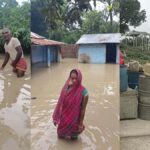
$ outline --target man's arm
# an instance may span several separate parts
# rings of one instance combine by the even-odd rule
[[[3,63],[0,69],[4,69],[4,68],[8,62],[10,57],[9,53],[7,51],[5,54],[5,58]]]
[[[19,61],[22,55],[22,51],[23,51],[21,46],[17,46],[19,47],[16,47],[17,54],[15,59],[12,64],[13,67],[16,67],[16,65]]]

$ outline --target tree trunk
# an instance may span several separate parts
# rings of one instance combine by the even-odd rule
[[[111,30],[110,30],[112,33],[113,29],[113,21],[112,10],[109,11],[110,17],[110,24]]]
[[[110,32],[114,31],[113,30],[113,20],[112,9],[111,0],[109,0],[108,3],[109,7],[109,11],[110,21]]]

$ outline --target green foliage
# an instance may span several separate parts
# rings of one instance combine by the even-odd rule
[[[11,29],[13,36],[18,37],[21,42],[22,46],[25,51],[25,52],[29,53],[30,51],[30,3],[26,2],[24,2],[21,6],[15,1],[17,0],[0,0],[0,29],[4,28],[2,27],[7,27]],[[2,38],[0,34],[0,52],[4,52],[4,43]]]
[[[115,22],[113,22],[112,28],[109,22],[106,22],[104,18],[105,18],[103,13],[102,12],[94,11],[90,11],[92,12],[85,13],[85,14],[82,26],[83,33],[91,34],[92,32],[92,34],[101,33],[115,32],[119,32],[119,23]]]
[[[83,31],[86,33],[96,33],[105,32],[105,22],[103,18],[103,14],[100,12],[95,11],[91,12],[85,13],[83,22],[82,27]]]
[[[51,32],[50,33],[50,39],[51,39],[64,42],[65,43],[73,44],[76,43],[76,42],[80,37],[82,34],[83,33],[79,30],[73,30],[69,31],[65,29],[63,30],[54,30]]]
[[[20,28],[16,30],[13,30],[13,36],[18,38],[20,41],[25,53],[30,53],[30,42],[31,44],[30,35],[30,30],[26,30],[25,28]]]
[[[31,0],[31,21],[32,19],[31,26],[31,31],[37,33],[46,37],[48,37],[47,28],[47,26],[45,20],[44,15],[42,15],[42,11],[41,11],[43,7],[37,0]]]
[[[149,62],[150,58],[150,51],[145,51],[147,50],[142,51],[141,47],[137,47],[137,48],[129,46],[127,46],[123,44],[121,44],[121,48],[122,46],[121,50],[125,52],[123,53],[126,53],[125,62],[127,63],[132,60],[136,60],[140,62],[138,63],[144,64],[148,62]]]
[[[92,0],[77,0],[73,1],[69,0],[59,0],[61,1],[51,0],[44,1],[36,0],[33,1],[31,5],[33,7],[37,6],[36,7],[36,11],[37,9],[39,13],[39,18],[36,12],[36,17],[33,11],[31,15],[35,17],[33,19],[32,17],[31,27],[34,25],[41,16],[42,13],[43,21],[42,19],[43,27],[45,27],[45,23],[46,23],[47,31],[49,38],[55,40],[62,41],[66,43],[75,43],[80,37],[83,34],[90,33],[88,34],[97,33],[118,32],[119,32],[119,24],[113,20],[109,21],[108,20],[109,14],[109,10],[107,10],[107,4],[106,7],[105,12],[96,11],[92,10],[91,2],[91,1],[95,2]],[[112,17],[118,14],[117,10],[118,8],[118,0],[114,0],[110,3],[113,4],[113,9],[111,10],[112,14]],[[41,29],[43,28],[39,28],[37,27],[41,27],[41,23],[37,24],[39,25],[36,24],[35,29],[34,26],[32,31],[37,31],[36,33],[40,34],[44,36],[44,30]],[[35,30],[36,27],[37,29]]]
[[[95,34],[102,33],[115,32],[119,32],[119,24],[115,22],[113,22],[113,31],[111,30],[110,23],[106,22],[105,21],[101,12],[95,11],[90,11],[85,13],[84,12],[82,23],[82,25],[78,27],[80,28],[66,28],[65,24],[64,24],[60,22],[60,28],[54,30],[50,30],[49,35],[50,39],[51,39],[64,42],[67,43],[73,44],[74,43],[79,39],[81,35],[86,34]]]
[[[0,8],[15,8],[18,4],[19,3],[15,0],[0,0]]]
[[[124,33],[129,30],[129,26],[133,26],[136,27],[140,25],[144,22],[146,21],[146,14],[145,10],[139,10],[141,9],[140,2],[137,0],[121,0],[120,3],[120,32],[123,33]]]
[[[91,3],[90,5],[91,0],[74,0],[74,3],[79,9],[81,11],[85,11],[92,10]],[[73,1],[69,0],[67,0],[69,4],[70,3],[73,3]]]
[[[65,0],[49,0],[45,1],[37,0],[37,4],[38,2],[41,7],[41,10],[40,10],[44,16],[45,20],[45,21],[48,25],[48,28],[51,30],[55,29],[59,27],[59,23],[58,22],[63,18],[63,14],[64,10],[63,12],[65,2],[63,1]]]

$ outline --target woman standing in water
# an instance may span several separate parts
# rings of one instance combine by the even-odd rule
[[[78,135],[84,130],[84,126],[83,122],[85,113],[86,107],[88,100],[88,93],[86,89],[82,85],[82,76],[81,72],[77,69],[75,69],[71,71],[68,79],[61,92],[57,105],[53,114],[53,122],[56,127],[57,124],[57,133],[59,138],[72,139],[77,139]]]

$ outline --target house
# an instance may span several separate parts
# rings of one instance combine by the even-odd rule
[[[61,56],[61,45],[65,44],[61,42],[60,42],[47,39],[46,38],[35,33],[31,32],[31,64],[34,65],[32,64],[43,63],[47,63],[45,64],[49,67],[51,63],[58,62],[60,62]]]
[[[81,37],[77,42],[78,43],[75,43],[79,45],[78,56],[78,61],[82,63],[93,63],[97,64],[112,63],[119,63],[120,50],[119,49],[120,37],[121,37],[120,33],[113,33],[109,34],[86,34],[82,36]]]

